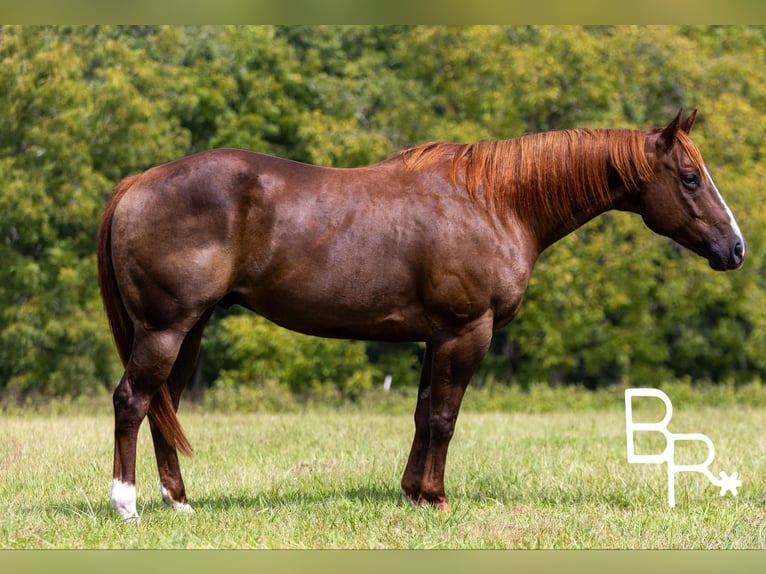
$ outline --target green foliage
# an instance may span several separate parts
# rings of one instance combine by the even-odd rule
[[[206,356],[218,369],[218,386],[225,388],[236,388],[243,385],[264,386],[284,385],[292,392],[298,394],[323,394],[348,396],[370,388],[375,378],[381,378],[375,368],[368,363],[364,343],[304,336],[276,326],[262,318],[249,315],[230,315],[221,320],[208,334],[209,339],[206,343]]]
[[[0,189],[0,252],[5,256],[0,298],[0,387],[19,394],[35,390],[55,394],[77,395],[99,389],[120,376],[99,302],[95,270],[95,235],[103,202],[112,184],[123,174],[184,153],[189,138],[169,111],[174,96],[165,66],[150,61],[142,49],[131,47],[127,41],[111,38],[117,31],[111,29],[27,28],[4,27],[0,33],[0,157],[5,181]]]
[[[353,166],[373,163],[406,146],[434,139],[465,141],[511,137],[525,132],[576,126],[643,128],[667,122],[681,107],[701,109],[693,134],[748,240],[750,255],[743,269],[731,274],[714,274],[702,260],[646,230],[638,217],[614,213],[598,219],[546,251],[533,275],[522,312],[512,326],[497,333],[480,378],[528,387],[536,382],[581,383],[593,388],[614,384],[657,384],[674,379],[741,385],[766,375],[766,284],[762,252],[766,214],[760,191],[765,172],[766,34],[761,27],[583,26],[227,26],[223,27],[117,26],[3,26],[0,30],[0,308],[0,392],[17,395],[36,393],[77,396],[110,389],[121,372],[99,303],[94,266],[95,234],[106,195],[120,177],[198,150],[219,146],[236,146],[326,165]],[[396,386],[416,386],[419,347],[309,340],[286,332],[257,319],[228,315],[214,318],[204,341],[202,380],[225,394],[241,384],[255,404],[279,384],[292,393],[345,397],[378,384],[390,373]]]

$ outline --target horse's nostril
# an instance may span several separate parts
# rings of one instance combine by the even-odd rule
[[[736,257],[740,258],[744,256],[744,244],[740,241],[739,241],[735,244],[734,249],[734,253]]]

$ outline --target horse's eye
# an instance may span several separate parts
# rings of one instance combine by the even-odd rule
[[[681,182],[688,190],[693,191],[697,189],[700,185],[700,181],[699,176],[695,173],[685,173],[680,176]]]

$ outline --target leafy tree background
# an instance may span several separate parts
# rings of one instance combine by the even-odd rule
[[[761,195],[766,119],[766,29],[760,27],[574,26],[491,27],[356,26],[134,27],[4,26],[0,28],[0,358],[0,394],[74,396],[110,392],[121,373],[99,300],[95,268],[95,237],[101,211],[112,186],[124,175],[200,150],[220,146],[236,146],[323,165],[356,166],[376,162],[406,146],[431,140],[472,141],[513,137],[527,132],[580,126],[645,128],[666,123],[680,108],[701,110],[693,136],[748,239],[750,254],[744,269],[728,274],[713,273],[704,261],[647,230],[637,216],[610,212],[545,251],[534,273],[519,318],[496,335],[478,380],[508,384],[582,384],[592,388],[613,384],[650,384],[675,379],[738,383],[760,380],[766,372],[766,292],[761,251],[765,216]],[[420,345],[393,345],[310,339],[280,329],[253,315],[235,311],[217,313],[207,331],[195,386],[198,391],[211,387],[279,385],[293,393],[332,391],[346,396],[379,383],[389,372],[397,385],[416,385]]]

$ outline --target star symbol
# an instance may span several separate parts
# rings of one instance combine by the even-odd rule
[[[721,471],[719,475],[721,479],[720,484],[721,487],[720,496],[724,496],[727,491],[731,491],[733,496],[737,496],[737,488],[742,486],[742,482],[738,478],[738,473],[734,471],[730,477],[725,472]]]

